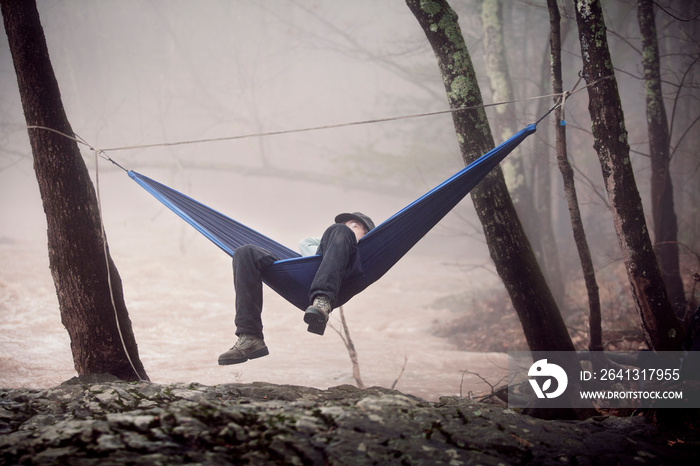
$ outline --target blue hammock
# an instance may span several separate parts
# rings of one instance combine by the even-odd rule
[[[358,249],[364,274],[348,278],[343,282],[338,298],[338,307],[381,277],[402,257],[486,176],[498,164],[528,136],[536,131],[536,124],[531,124],[454,175],[379,225],[358,241]],[[303,310],[308,307],[310,286],[321,261],[321,256],[309,256],[305,257],[250,228],[206,206],[183,194],[134,171],[128,171],[129,176],[160,201],[232,257],[237,247],[247,244],[258,245],[281,258],[262,271],[263,282],[296,307]]]

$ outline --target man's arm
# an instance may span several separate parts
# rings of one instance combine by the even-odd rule
[[[299,242],[299,249],[302,256],[309,256],[316,255],[316,252],[319,246],[321,241],[321,237],[310,237],[312,238],[307,238]]]

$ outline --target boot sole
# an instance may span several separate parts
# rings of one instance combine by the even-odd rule
[[[223,359],[219,358],[218,363],[220,365],[229,365],[242,363],[247,361],[250,359],[255,359],[269,355],[269,351],[267,347],[262,348],[252,352],[244,358],[232,359]]]
[[[315,308],[311,307],[305,311],[304,322],[308,324],[307,331],[321,336],[324,334],[327,322],[325,314]]]

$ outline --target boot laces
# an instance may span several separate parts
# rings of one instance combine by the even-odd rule
[[[321,295],[319,295],[315,297],[314,302],[314,306],[318,308],[327,313],[331,312],[331,305],[330,300],[327,296]]]

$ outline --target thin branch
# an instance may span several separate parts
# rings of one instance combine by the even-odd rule
[[[496,384],[492,384],[485,378],[479,374],[468,370],[461,371],[462,375],[460,383],[460,397],[463,397],[462,392],[463,394],[463,384],[464,378],[466,374],[472,375],[477,377],[480,379],[490,387],[491,391],[489,394],[479,398],[484,399],[497,395],[495,394],[501,389],[496,389],[497,385],[509,377],[507,375],[501,378]]]
[[[404,363],[397,377],[393,383],[391,387],[391,389],[395,389],[396,386],[403,374],[407,364],[408,359],[406,355],[405,355],[404,359]]]
[[[657,2],[653,1],[652,3],[669,16],[675,19],[676,20],[683,22],[689,22],[693,21],[699,17],[700,17],[700,13],[699,13],[692,17],[686,18],[685,19],[678,16],[677,16],[665,8]]]
[[[345,345],[351,361],[353,370],[353,376],[359,389],[363,389],[366,388],[361,378],[358,357],[354,344],[351,338],[349,330],[344,314],[343,306],[340,306],[338,309],[343,330],[343,334],[331,325],[331,328],[339,334]]]

